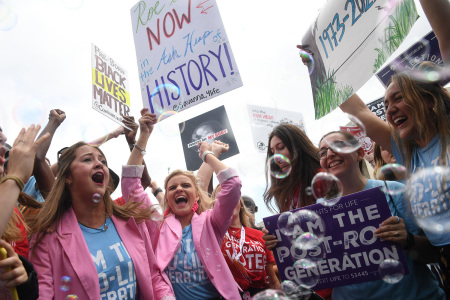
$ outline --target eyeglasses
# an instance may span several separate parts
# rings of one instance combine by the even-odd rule
[[[70,147],[65,147],[63,148],[57,152],[57,160],[59,163],[60,157],[60,156]]]
[[[339,152],[338,149],[342,149],[347,146],[347,143],[343,141],[335,141],[328,147],[321,148],[316,154],[317,156],[320,160],[325,159],[325,158],[327,154],[328,150],[331,150],[335,154]]]

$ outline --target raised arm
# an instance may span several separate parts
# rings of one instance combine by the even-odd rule
[[[203,189],[202,190],[208,193],[208,187],[212,178],[213,172],[214,172],[211,166],[205,162],[203,162],[198,171],[196,175],[200,182],[199,186]],[[229,149],[229,145],[221,142],[222,141],[216,140],[211,145],[211,150],[216,158],[219,158],[219,155],[228,151]]]
[[[36,152],[39,147],[45,140],[49,138],[49,134],[44,135],[35,141],[36,136],[40,129],[40,125],[35,126],[31,125],[28,130],[22,129],[14,142],[9,155],[8,172],[8,176],[2,178],[0,185],[0,236],[2,236],[9,220],[16,205],[18,197],[23,187],[24,183],[28,181],[32,173]]]
[[[122,116],[123,118],[123,122],[126,126],[125,128],[124,126],[124,131],[125,137],[129,147],[130,151],[133,151],[134,146],[136,143],[136,134],[139,127],[139,126],[135,121],[133,116]],[[144,190],[151,185],[151,178],[149,174],[144,160],[142,160],[142,165],[143,163],[144,167],[143,173],[141,179],[141,183],[143,187]]]
[[[36,153],[34,165],[33,174],[34,175],[41,194],[45,199],[52,187],[55,181],[55,177],[50,167],[46,161],[46,156],[52,140],[55,133],[57,129],[62,123],[65,119],[66,115],[64,111],[57,109],[52,109],[49,114],[49,120],[47,124],[40,134],[39,137],[40,137],[48,133],[49,137],[39,148]]]
[[[421,5],[430,24],[438,40],[439,44],[440,51],[446,67],[450,67],[450,4],[449,0],[420,0]]]
[[[349,99],[340,105],[340,109],[344,112],[357,118],[362,122],[365,127],[367,136],[369,137],[388,151],[392,153],[391,140],[391,132],[388,124],[379,118],[373,113],[368,108],[357,94],[353,94]]]
[[[113,138],[117,138],[120,135],[124,133],[124,128],[123,126],[119,126],[119,127],[112,131],[106,135],[98,138],[92,141],[88,142],[89,144],[94,145],[104,144],[105,143]]]

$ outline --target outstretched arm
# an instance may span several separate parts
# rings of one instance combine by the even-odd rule
[[[439,44],[440,51],[446,67],[450,67],[450,2],[447,0],[420,0],[421,5],[430,24],[438,40]]]
[[[52,187],[55,181],[55,177],[50,167],[47,163],[45,159],[52,140],[55,132],[65,119],[66,115],[64,111],[57,109],[51,109],[49,116],[49,120],[46,126],[42,131],[39,136],[40,137],[49,132],[49,137],[39,148],[36,153],[33,172],[38,186],[43,198],[46,198]]]
[[[2,236],[9,220],[17,203],[18,196],[23,188],[24,183],[28,181],[32,173],[36,151],[45,140],[49,138],[49,134],[44,135],[35,141],[36,136],[40,129],[40,125],[35,126],[31,125],[28,130],[22,129],[14,142],[9,155],[8,172],[8,176],[2,178],[0,185],[0,236]]]
[[[369,137],[377,143],[383,148],[392,153],[391,140],[391,133],[389,125],[374,114],[370,110],[364,103],[361,99],[357,94],[353,94],[349,99],[340,105],[340,109],[344,112],[355,117],[360,120],[365,127],[367,136]]]

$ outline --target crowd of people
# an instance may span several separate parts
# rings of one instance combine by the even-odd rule
[[[131,151],[120,177],[108,168],[106,154],[94,143],[77,142],[58,151],[58,162],[51,165],[46,156],[55,132],[66,117],[64,110],[52,109],[45,129],[36,124],[21,130],[11,145],[7,143],[7,137],[0,126],[0,248],[5,248],[6,258],[0,261],[0,289],[10,289],[13,299],[247,299],[267,289],[280,290],[283,285],[272,251],[280,241],[266,229],[256,227],[254,215],[258,208],[251,198],[241,194],[241,182],[238,172],[220,160],[219,156],[229,150],[229,145],[218,140],[212,143],[202,142],[198,143],[198,157],[203,163],[197,172],[174,170],[167,176],[162,189],[150,176],[143,160],[157,116],[143,109],[137,123],[133,117],[124,117],[124,126],[99,139],[102,143],[123,133]],[[395,177],[367,178],[360,169],[366,155],[360,146],[350,151],[338,151],[337,145],[354,144],[354,137],[347,132],[333,131],[324,135],[316,147],[302,130],[291,124],[282,124],[274,128],[268,139],[267,162],[276,154],[286,158],[266,167],[266,189],[260,197],[271,211],[278,214],[316,204],[316,199],[308,190],[315,175],[320,172],[332,174],[341,182],[343,196],[378,187],[385,188],[385,199],[392,214],[373,233],[378,238],[395,243],[404,249],[409,274],[395,284],[380,280],[310,291],[309,299],[450,299],[450,292],[450,233],[419,226],[403,193],[388,194],[388,190],[404,190],[404,184]],[[406,71],[393,75],[385,94],[386,123],[371,112],[356,93],[340,106],[341,110],[359,119],[365,127],[368,136],[376,142],[373,159],[374,176],[385,164],[402,164],[411,176],[426,168],[450,165],[450,95],[438,82],[419,79]],[[446,0],[421,0],[422,7],[437,37],[445,66],[450,66],[450,3]],[[437,208],[441,223],[448,223],[448,187],[438,196],[443,178],[437,173],[429,189],[421,189],[419,204]],[[418,67],[424,72],[438,70],[428,62]],[[120,181],[122,196],[116,199],[110,198]],[[148,186],[162,210],[151,203]],[[277,177],[269,175],[273,172],[289,172],[289,176]],[[214,173],[219,183],[213,190],[211,182]]]

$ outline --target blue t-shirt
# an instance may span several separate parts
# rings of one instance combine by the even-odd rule
[[[442,173],[434,172],[432,176],[427,175],[426,177],[418,178],[414,182],[409,192],[410,193],[411,209],[420,227],[421,226],[431,243],[436,246],[440,246],[450,244],[450,234],[447,233],[450,228],[450,186],[443,191],[442,182],[449,181],[442,178]],[[441,140],[438,134],[424,148],[414,147],[411,159],[411,176],[426,168],[438,167],[441,153]],[[400,150],[392,137],[391,143],[393,154],[398,163],[405,165]],[[450,147],[447,147],[446,166],[449,167],[450,157]],[[441,225],[441,231],[435,225]]]
[[[445,299],[445,294],[439,287],[438,282],[426,264],[419,263],[413,260],[406,254],[406,259],[410,273],[406,275],[396,284],[390,284],[380,280],[351,285],[333,288],[332,300],[375,299],[390,299],[394,300],[403,299],[425,300],[432,299]],[[408,231],[416,235],[421,234],[421,230],[415,225],[414,221],[407,213],[403,200],[403,195],[391,195],[391,199],[387,194],[386,196],[392,215],[401,217],[405,222],[406,227]],[[384,181],[378,180],[368,180],[365,190],[380,186],[384,186]],[[397,182],[385,181],[391,191],[394,189],[398,190],[397,185],[403,185]]]
[[[25,185],[23,191],[23,192],[27,194],[33,198],[37,201],[41,203],[45,202],[45,200],[42,196],[40,192],[40,191],[35,188],[36,180],[34,176],[31,176],[28,181]]]
[[[196,299],[200,300],[219,297],[221,296],[210,280],[198,256],[193,243],[192,226],[188,225],[182,230],[182,239],[180,247],[170,263],[165,270],[170,280],[177,299],[187,299],[192,300]]]
[[[136,278],[133,263],[111,219],[107,217],[106,224],[106,231],[104,225],[96,229],[89,228],[79,224],[82,231],[90,253],[96,267],[99,279],[100,291],[100,295],[101,299],[136,299]]]

